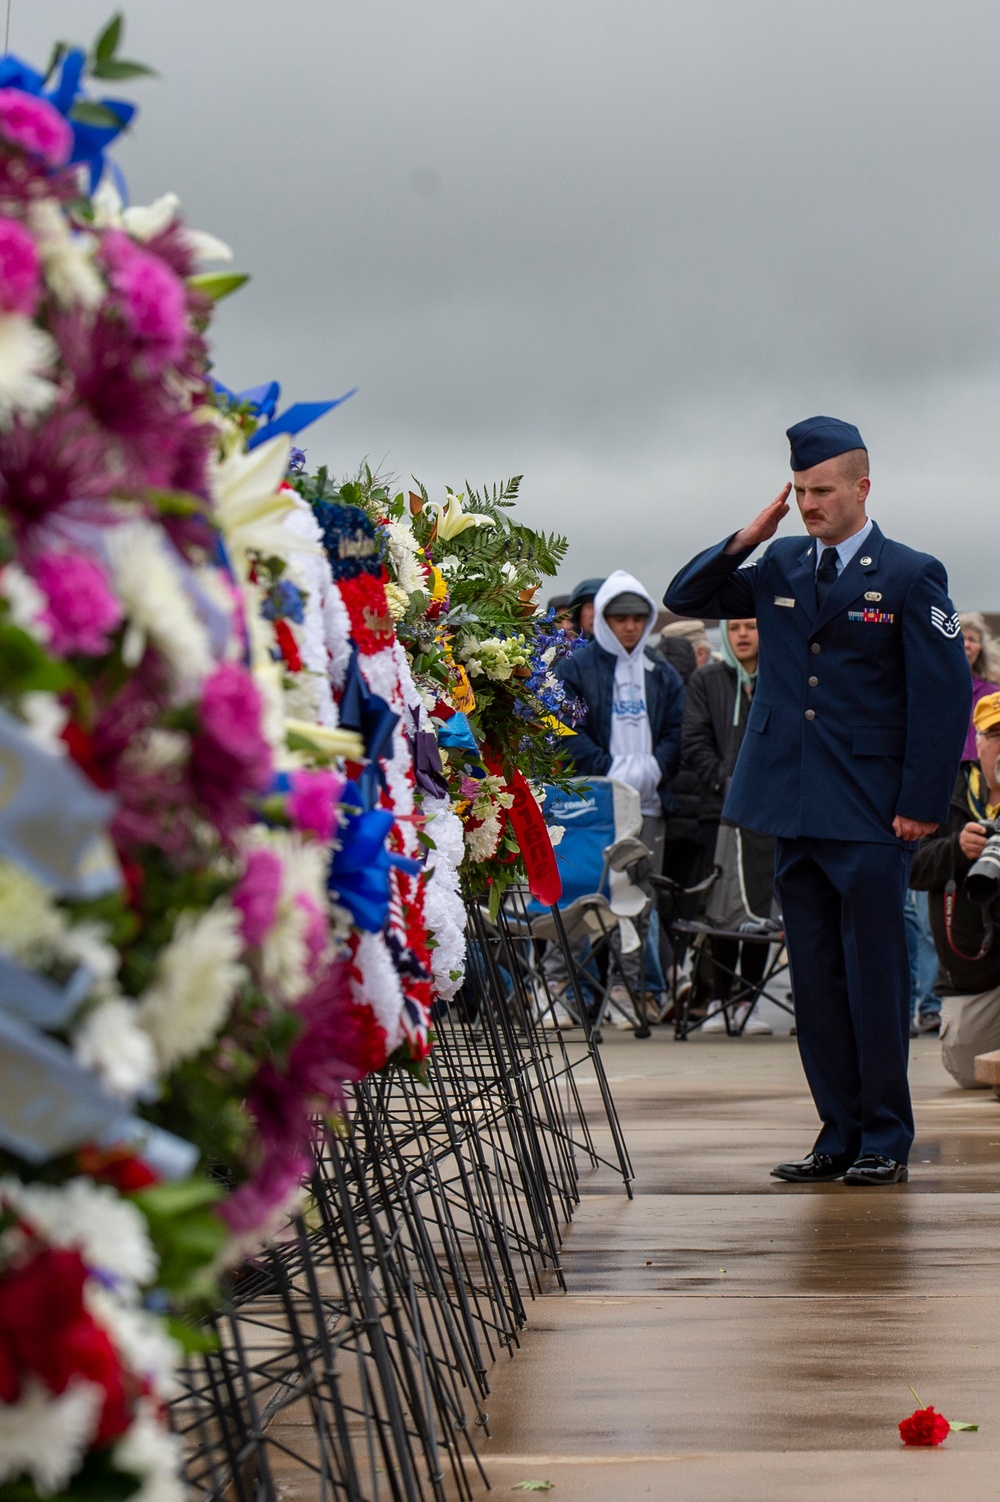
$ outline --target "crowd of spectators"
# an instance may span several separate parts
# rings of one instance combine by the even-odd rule
[[[628,976],[634,990],[644,989],[647,1016],[672,1021],[672,996],[685,1001],[706,1032],[771,1033],[755,1004],[756,990],[768,957],[767,946],[730,937],[708,939],[696,965],[673,923],[699,916],[728,934],[778,917],[773,885],[773,839],[724,820],[723,804],[745,731],[759,666],[756,620],[659,620],[651,597],[637,580],[619,570],[607,579],[587,578],[570,594],[549,601],[558,621],[587,642],[560,667],[567,688],[587,711],[565,748],[580,776],[609,776],[635,787],[642,797],[643,839],[652,853],[652,871],[670,879],[671,889],[653,894],[640,929],[643,954],[632,958]],[[980,613],[959,615],[973,686],[973,712],[948,822],[922,841],[913,861],[906,912],[912,983],[911,1035],[940,1032],[944,1064],[960,1086],[973,1086],[975,1055],[1000,1048],[1000,649]],[[575,1020],[564,994],[557,1012],[564,1026]],[[619,1011],[625,1024],[636,1021],[626,1006]]]

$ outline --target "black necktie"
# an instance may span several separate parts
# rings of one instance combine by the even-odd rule
[[[821,608],[830,589],[838,578],[837,561],[838,556],[835,548],[825,548],[822,554],[817,571],[815,585],[816,591],[817,607]]]

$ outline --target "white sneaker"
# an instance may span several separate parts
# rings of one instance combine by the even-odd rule
[[[766,1022],[754,1015],[751,1004],[745,1003],[736,1009],[733,1020],[733,1030],[738,1031],[745,1017],[746,1022],[742,1029],[743,1036],[752,1035],[769,1036],[773,1035],[773,1030]]]
[[[626,988],[622,984],[612,986],[609,995],[609,1007],[606,1017],[606,1024],[611,1027],[633,1029],[639,1025],[639,1020]]]
[[[542,1018],[543,1027],[567,1030],[579,1025],[578,1020],[564,1000],[557,997],[553,997],[551,1006],[546,1009]]]
[[[710,1003],[706,1014],[706,1018],[699,1030],[703,1033],[726,1033],[726,1026],[725,1013],[721,1002],[715,1001]]]

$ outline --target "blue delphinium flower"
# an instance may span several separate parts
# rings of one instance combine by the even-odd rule
[[[292,581],[281,579],[269,589],[261,611],[262,615],[269,620],[288,619],[297,623],[302,623],[304,616],[304,594]]]

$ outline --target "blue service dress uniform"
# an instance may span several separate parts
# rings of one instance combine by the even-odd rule
[[[680,616],[757,619],[760,645],[757,687],[724,811],[726,819],[777,836],[775,873],[793,979],[799,1052],[823,1126],[813,1149],[847,1163],[869,1152],[905,1164],[914,1134],[907,1076],[910,982],[903,913],[912,848],[892,832],[894,816],[935,823],[946,819],[971,709],[971,680],[943,566],[938,560],[886,538],[876,525],[818,604],[816,590],[816,546],[812,538],[778,538],[755,563],[743,567],[750,550],[728,555],[725,542],[704,552],[680,571],[663,596],[666,606]]]

